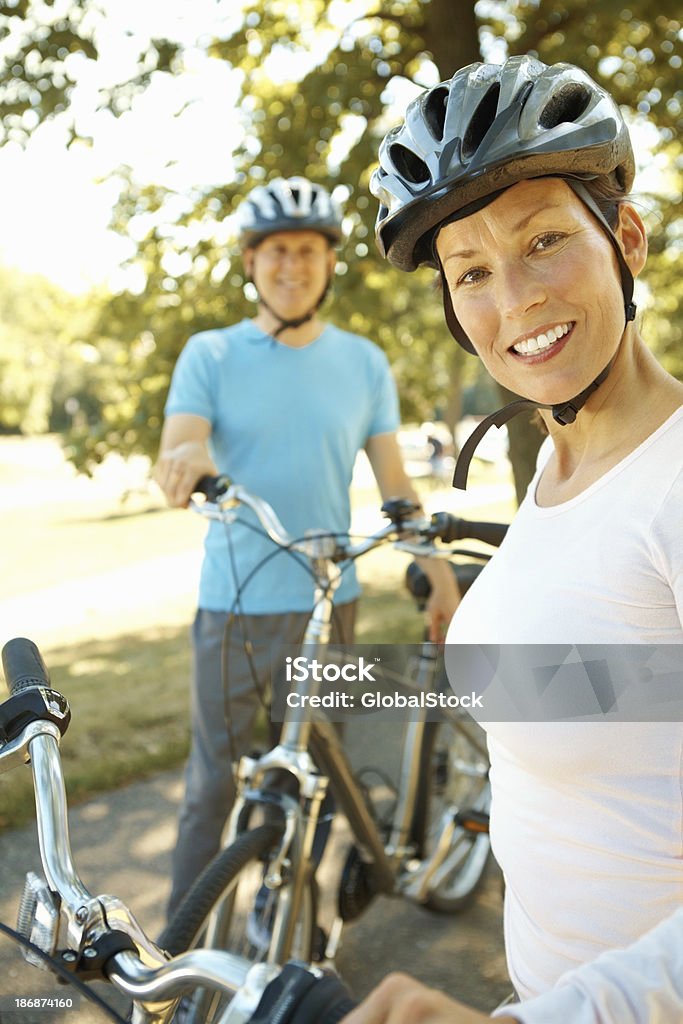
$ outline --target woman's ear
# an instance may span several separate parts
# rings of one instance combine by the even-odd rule
[[[634,277],[637,277],[644,267],[647,258],[648,248],[647,234],[643,221],[635,207],[630,202],[622,202],[619,206],[619,221],[615,233],[619,241],[626,262]]]

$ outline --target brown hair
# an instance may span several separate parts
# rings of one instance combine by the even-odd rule
[[[616,175],[612,173],[581,181],[583,186],[593,199],[605,218],[610,227],[615,230],[618,224],[618,211],[620,203],[625,201],[628,197],[618,182]]]

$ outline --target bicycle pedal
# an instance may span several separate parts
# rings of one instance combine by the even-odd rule
[[[454,819],[455,823],[461,827],[466,831],[481,834],[485,834],[489,833],[489,813],[479,810],[475,808],[457,812]]]
[[[57,945],[59,926],[59,912],[55,897],[44,880],[33,872],[27,872],[17,918],[17,932],[28,940],[49,957],[54,956]],[[22,945],[22,956],[30,964],[44,970],[50,970],[49,962],[28,948]]]

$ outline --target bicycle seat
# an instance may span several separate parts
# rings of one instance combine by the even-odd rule
[[[414,560],[407,567],[405,577],[405,584],[409,592],[416,600],[419,608],[423,609],[431,592],[431,585],[427,575]],[[448,562],[457,580],[461,595],[464,595],[484,567],[484,564],[469,562],[459,564]]]

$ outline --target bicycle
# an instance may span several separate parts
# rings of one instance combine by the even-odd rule
[[[445,913],[457,912],[471,900],[481,882],[489,858],[488,813],[490,798],[486,749],[479,728],[461,711],[442,711],[439,721],[428,721],[426,710],[411,716],[404,737],[399,786],[390,821],[378,822],[365,788],[356,780],[332,724],[311,706],[321,687],[310,673],[292,687],[293,704],[286,709],[279,743],[260,757],[243,757],[239,763],[236,799],[227,824],[224,847],[195,882],[158,941],[172,954],[197,946],[229,950],[256,962],[283,964],[291,957],[309,963],[313,960],[317,897],[311,851],[321,806],[329,783],[356,840],[348,855],[340,883],[338,916],[324,951],[324,960],[333,961],[344,922],[357,918],[377,893],[401,895]],[[334,594],[340,575],[340,563],[352,561],[387,541],[411,555],[448,558],[461,553],[469,560],[467,568],[453,567],[465,591],[488,555],[455,548],[436,549],[434,541],[441,537],[447,544],[469,537],[498,545],[507,529],[502,524],[470,523],[442,512],[429,520],[412,518],[416,509],[405,500],[393,500],[382,507],[390,521],[377,532],[357,542],[318,532],[297,540],[288,536],[270,505],[224,478],[204,478],[196,488],[208,494],[206,502],[192,506],[205,517],[231,523],[240,504],[251,509],[275,545],[307,557],[316,583],[315,602],[301,647],[309,663],[323,663],[328,646]],[[436,692],[438,660],[434,644],[420,645],[409,679],[418,692]],[[219,1011],[209,996],[197,1003],[190,1019],[212,1020]],[[273,772],[284,773],[296,783],[293,795],[273,787]],[[416,570],[409,577],[418,597],[424,597],[425,578]],[[259,948],[254,941],[255,930],[266,938]]]

